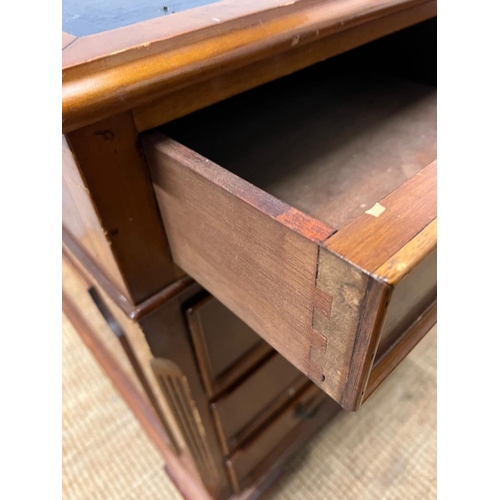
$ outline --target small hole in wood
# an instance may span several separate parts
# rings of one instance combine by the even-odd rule
[[[371,356],[372,361],[373,360],[375,355],[375,353],[372,353]]]
[[[364,390],[361,394],[361,396],[364,396],[365,392]]]
[[[326,378],[325,375],[322,375],[321,380],[321,382],[324,382]]]

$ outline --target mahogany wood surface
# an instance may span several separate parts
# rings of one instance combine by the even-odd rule
[[[73,155],[64,136],[62,142],[62,220],[64,231],[70,234],[88,254],[99,268],[101,272],[106,274],[109,280],[123,295],[126,291],[126,285],[118,267],[104,230],[98,216],[94,203]]]
[[[266,457],[272,453],[273,449],[277,448],[281,442],[286,440],[287,435],[292,433],[303,424],[305,419],[313,422],[323,416],[320,412],[321,406],[326,400],[326,396],[311,383],[288,406],[265,430],[257,435],[230,457],[227,461],[231,479],[234,487],[237,492],[251,484],[252,480],[251,474],[258,465],[263,463]]]
[[[405,25],[414,24],[436,14],[436,2],[422,0],[344,0],[333,2],[306,0],[286,3],[269,0],[238,5],[236,0],[204,6],[192,15],[189,11],[164,18],[159,21],[154,20],[113,31],[77,39],[63,53],[63,131],[67,132],[158,99],[163,95],[197,81],[206,80],[216,75],[297,49],[312,42],[370,21],[427,3],[427,12],[417,11],[412,23],[409,19]],[[288,74],[292,68],[280,74]],[[169,29],[175,23],[177,28]]]
[[[168,421],[164,418],[162,406],[160,405],[156,396],[150,384],[144,369],[128,337],[127,333],[107,305],[97,288],[90,286],[88,292],[99,311],[110,328],[118,339],[125,354],[145,392],[159,419],[164,427],[169,439],[171,445],[178,455],[181,453],[181,443],[177,441],[177,437],[171,428]]]
[[[218,437],[209,406],[209,400],[203,386],[195,356],[192,347],[190,335],[185,320],[185,310],[191,299],[201,292],[200,286],[196,283],[138,321],[146,337],[153,356],[159,361],[161,366],[163,360],[169,361],[176,370],[177,375],[173,378],[185,388],[180,392],[189,403],[180,406],[176,413],[179,425],[181,429],[187,422],[195,422],[195,429],[186,428],[186,432],[195,447],[191,448],[195,459],[203,476],[203,482],[215,499],[224,499],[231,495],[232,489],[228,482],[226,468],[224,464]],[[191,412],[190,417],[185,411]],[[203,455],[198,455],[201,449]]]
[[[414,34],[408,49],[420,64],[417,71],[393,71],[398,58],[384,57],[380,69],[375,61],[386,53],[372,45],[203,110],[142,137],[148,164],[144,160],[139,133],[436,15],[435,0],[317,0],[240,2],[229,0],[107,32],[76,38],[63,33],[63,128],[69,144],[65,155],[72,160],[71,181],[78,177],[81,201],[66,172],[63,180],[69,245],[83,245],[79,255],[130,318],[138,319],[156,359],[157,374],[191,442],[190,450],[213,498],[256,498],[277,473],[276,464],[340,408],[301,376],[286,378],[292,363],[345,409],[356,410],[435,323],[436,211],[435,207],[436,95],[425,54],[435,49],[431,37],[419,47]],[[220,325],[211,329],[194,304],[202,289],[183,273],[187,272],[226,306],[241,327],[242,320],[269,343],[241,341],[226,332],[236,345],[221,342]],[[376,74],[361,62],[363,57],[387,74]],[[185,496],[198,495],[197,486],[188,485]],[[395,47],[384,38],[377,47]],[[89,227],[97,233],[85,240]]]
[[[123,114],[78,130],[66,136],[85,186],[89,193],[101,226],[101,239],[105,239],[120,273],[125,289],[120,290],[132,303],[142,302],[184,274],[173,265],[166,236],[162,226],[148,171],[140,146],[136,129],[130,114]]]
[[[415,320],[420,313],[430,304],[436,300],[437,294],[437,220],[436,218],[406,245],[381,266],[375,273],[387,283],[391,284],[395,289],[380,336],[379,354],[383,354],[386,350]]]
[[[315,99],[318,79],[296,74],[288,78],[292,83],[278,81],[167,125],[164,131],[180,140],[182,144],[157,132],[144,133],[143,140],[160,208],[175,261],[278,351],[346,409],[355,410],[361,404],[383,328],[401,333],[433,298],[436,276],[430,267],[422,286],[430,292],[418,298],[409,279],[393,284],[375,272],[409,243],[421,254],[435,247],[435,242],[424,247],[411,242],[436,216],[436,135],[435,88],[397,79],[368,74],[364,79],[353,79],[331,64],[328,73],[330,86],[323,81],[323,93]],[[404,305],[403,310],[383,322],[395,286],[395,310]],[[418,255],[404,272],[408,273],[426,256]],[[304,71],[304,75],[319,74],[313,69]]]
[[[398,189],[379,201],[379,205],[386,209],[377,217],[364,213],[342,230],[338,232],[325,242],[325,247],[336,253],[344,255],[346,259],[358,266],[373,273],[437,217],[436,186],[437,162],[433,161]],[[397,234],[390,230],[396,223],[399,228]],[[373,248],[384,249],[374,253]]]
[[[205,80],[192,82],[177,90],[173,90],[150,102],[138,106],[133,109],[134,120],[139,131],[151,129],[217,102],[307,67],[328,58],[347,51],[393,32],[429,18],[435,14],[436,5],[431,2],[417,5],[395,13],[368,21],[362,24],[303,45],[294,46],[292,50],[225,72],[216,74]],[[408,46],[406,38],[398,43]],[[364,61],[361,67],[371,67]],[[372,63],[376,60],[380,62],[380,58],[371,58]]]
[[[124,371],[132,378],[136,385],[150,401],[171,440],[179,450],[183,450],[183,456],[188,456],[182,435],[163,396],[154,374],[150,366],[151,352],[143,333],[139,326],[128,319],[124,313],[99,285],[93,277],[80,266],[77,266],[75,260],[69,258],[68,251],[63,251],[63,286],[71,295],[78,307],[87,314],[91,323],[106,348],[115,355]],[[108,329],[97,313],[96,305],[89,293],[91,288],[98,293],[102,304],[108,309],[113,319],[108,324]],[[138,371],[133,358],[139,363],[143,377],[138,378]],[[114,332],[123,333],[118,338]]]
[[[437,322],[437,305],[434,301],[422,314],[406,331],[402,336],[395,340],[394,344],[387,348],[383,354],[376,362],[370,375],[364,398],[366,400],[380,385],[404,359],[425,335]]]
[[[293,429],[250,473],[242,483],[242,491],[234,498],[240,500],[254,500],[264,498],[272,498],[272,486],[278,481],[283,470],[283,463],[300,453],[309,441],[324,425],[341,412],[341,407],[329,398],[324,398],[316,408],[309,413],[301,412],[305,407],[299,407],[299,413],[302,417],[302,422]]]
[[[312,301],[316,271],[317,245],[297,232],[302,229],[313,237],[327,237],[332,230],[300,215],[294,220],[295,212],[285,205],[270,200],[254,187],[162,135],[145,138],[146,151],[166,229],[169,235],[172,252],[177,263],[298,368],[305,372],[308,361],[309,339],[304,337],[310,330]],[[280,332],[287,332],[285,343]],[[298,228],[296,233],[289,226]],[[199,202],[203,198],[203,207]]]
[[[346,58],[334,58],[328,61],[202,110],[160,128],[165,134],[284,202],[335,229],[341,229],[385,197],[436,158],[436,88],[374,73],[360,71],[346,74]],[[352,244],[356,247],[371,248],[365,232],[354,242],[347,232],[333,236],[326,247],[336,249],[335,242],[338,238],[344,244],[339,253]],[[426,209],[435,217],[435,199],[422,201],[415,211],[419,216]],[[374,233],[372,238],[379,237],[378,225],[387,217],[375,218],[366,214],[366,219],[373,219]],[[371,270],[370,262],[360,261],[359,266]],[[376,255],[373,259],[385,260],[385,255]],[[352,234],[357,235],[357,227],[353,226]],[[414,199],[418,201],[420,193],[414,193]],[[413,209],[409,200],[407,211]],[[363,217],[356,224],[364,224]],[[357,244],[364,239],[365,245]]]
[[[242,368],[250,369],[253,363],[260,361],[259,354],[264,355],[270,354],[271,350],[268,346],[264,349],[258,348],[263,340],[240,319],[214,298],[210,296],[205,296],[186,310],[188,322],[192,336],[194,347],[207,391],[211,399],[227,387],[227,374],[235,369],[243,375]],[[243,360],[249,356],[253,360],[249,363]]]
[[[202,483],[192,475],[180,458],[167,445],[168,440],[161,425],[149,403],[145,401],[114,359],[111,353],[107,351],[94,333],[84,317],[69,297],[63,291],[63,311],[88,349],[105,372],[138,420],[144,430],[158,450],[165,461],[168,474],[181,494],[188,500],[213,500]]]
[[[143,317],[193,284],[195,282],[188,276],[184,276],[170,285],[144,301],[138,304],[134,304],[124,297],[112,282],[107,278],[94,261],[79,245],[79,243],[63,226],[62,233],[63,249],[63,253],[78,271],[91,278],[91,281],[99,286],[121,310],[129,319],[136,321]]]
[[[240,434],[258,417],[264,412],[270,414],[267,410],[277,399],[282,407],[288,399],[293,397],[299,387],[307,382],[307,378],[279,354],[275,354],[252,373],[235,388],[212,403],[211,407],[220,433],[222,438],[223,448],[226,454],[235,449],[241,441]]]
[[[213,388],[213,392],[206,391],[214,397],[219,396],[237,385],[253,370],[264,360],[270,356],[274,351],[269,344],[262,339],[257,345],[257,346],[249,352],[246,356],[242,358],[220,377],[216,380]]]
[[[421,263],[413,268],[398,284],[394,289],[381,332],[379,348],[379,354],[383,355],[387,348],[391,344],[407,330],[427,307],[435,301],[437,296],[437,248],[435,247],[429,255],[423,259]]]
[[[363,386],[367,379],[370,365],[366,360],[374,358],[380,326],[385,311],[389,290],[384,291],[384,283],[376,280],[323,247],[320,254],[321,259],[318,266],[318,243],[307,237],[311,227],[302,223],[305,216],[291,208],[281,214],[274,212],[274,199],[267,199],[252,186],[233,176],[169,139],[154,134],[147,139],[152,149],[147,148],[158,198],[176,262],[263,337],[286,358],[324,388],[327,393],[347,408],[356,409],[361,402]],[[356,344],[361,350],[361,361],[351,365]],[[395,221],[391,230],[406,229],[405,219]],[[354,395],[344,398],[352,392],[347,381],[350,377],[356,380]],[[384,250],[374,245],[369,249],[376,253]],[[361,375],[350,375],[353,368],[358,372],[358,365]],[[201,208],[197,199],[204,199],[206,204]],[[358,334],[366,340],[356,342]],[[270,216],[265,212],[271,206]],[[367,327],[358,328],[365,322]]]
[[[308,419],[304,422],[296,439],[290,436],[275,449],[254,471],[251,481],[247,481],[247,486],[243,492],[231,497],[235,500],[254,498],[259,498],[274,482],[281,473],[285,459],[291,455],[295,449],[299,449],[312,433],[317,431],[318,427],[339,410],[333,412],[329,411],[325,413],[320,421],[312,423]],[[258,392],[254,394],[246,392],[244,400],[248,410],[254,417],[250,424],[246,425],[241,433],[239,442],[245,441],[263,431],[271,420],[276,418],[291,399],[300,392],[307,380],[303,377],[299,377],[301,383],[294,383],[286,391],[279,394],[267,408],[258,405],[260,400]],[[171,359],[175,360],[182,365],[189,362],[189,356],[185,349],[187,344],[178,343],[171,349],[165,350],[166,345],[172,346],[172,337],[178,337],[180,322],[173,321],[167,324],[159,323],[160,327],[155,331],[149,328],[146,332],[153,344],[155,354],[171,352]],[[279,372],[276,377],[272,376],[261,380],[261,388],[268,394],[276,391],[275,386],[282,383]],[[85,283],[98,283],[86,269]],[[70,250],[66,248],[67,262],[75,266],[75,258],[70,259]],[[188,294],[197,297],[199,288],[195,286]],[[279,365],[283,364],[283,359],[276,353],[272,358],[277,360]],[[233,393],[240,389],[245,390],[244,384],[239,387],[233,387]],[[81,277],[82,268],[81,263],[77,271]],[[103,295],[109,306],[111,298]],[[197,399],[197,405],[203,405],[203,400]],[[165,327],[168,327],[169,336],[165,336]],[[197,498],[190,496],[184,491],[185,498]],[[190,382],[192,386],[192,374],[188,373]],[[246,371],[247,379],[250,368],[250,364]],[[187,459],[186,453],[182,453],[183,459]],[[230,450],[235,451],[234,444]],[[240,412],[240,416],[244,416],[244,412]],[[171,474],[167,465],[167,473]],[[105,290],[100,289],[104,295]],[[207,422],[203,416],[203,422]],[[174,309],[180,306],[176,305]]]
[[[419,265],[437,246],[437,217],[417,234],[408,244],[404,246],[382,265],[376,271],[376,275],[389,284],[396,285],[408,274],[408,270],[412,269]]]
[[[98,336],[73,302],[69,295],[64,294],[63,301],[65,312],[104,370],[116,385],[120,393],[129,405],[148,435],[159,449],[166,462],[165,469],[183,497],[187,500],[213,499],[200,483],[193,470],[193,464],[188,460],[188,456],[184,452],[180,457],[172,456],[173,452],[164,445],[166,437],[159,421],[149,405],[138,392],[129,390],[133,384],[114,359],[112,354],[102,343]],[[323,405],[319,415],[314,419],[307,419],[294,431],[293,435],[289,435],[254,469],[251,478],[247,478],[245,489],[240,493],[231,495],[231,500],[247,500],[261,498],[266,494],[280,476],[284,468],[285,461],[301,448],[322,425],[338,412],[339,406],[332,404]]]

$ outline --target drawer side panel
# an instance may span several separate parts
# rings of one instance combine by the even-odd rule
[[[142,138],[159,205],[175,262],[227,307],[244,321],[292,364],[316,383],[336,401],[341,402],[348,377],[359,318],[366,302],[367,276],[325,249],[327,264],[321,275],[330,275],[330,283],[317,286],[319,245],[317,239],[328,236],[329,228],[299,212],[178,143],[158,133],[149,133]],[[317,326],[319,314],[325,315],[324,332]],[[331,314],[333,306],[337,326],[332,329]],[[345,293],[332,303],[332,295]],[[329,356],[323,356],[327,344]],[[346,286],[336,287],[339,282]]]

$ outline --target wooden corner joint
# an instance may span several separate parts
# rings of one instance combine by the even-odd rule
[[[391,288],[364,271],[360,269],[323,247],[319,247],[316,279],[313,302],[312,324],[310,341],[308,377],[347,410],[355,411],[359,408],[378,344],[380,328]]]

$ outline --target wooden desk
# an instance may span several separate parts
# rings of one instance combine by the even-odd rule
[[[436,322],[436,2],[419,0],[261,1],[241,2],[230,0],[197,7],[187,1],[163,6],[108,3],[97,16],[81,4],[66,2],[62,20],[77,36],[63,34],[63,238],[65,256],[88,286],[113,327],[117,321],[132,340],[125,346],[175,457],[187,455],[192,466],[188,471],[213,498],[258,496],[274,477],[279,463],[341,408],[355,412]],[[135,360],[134,353],[145,337],[151,360]]]

